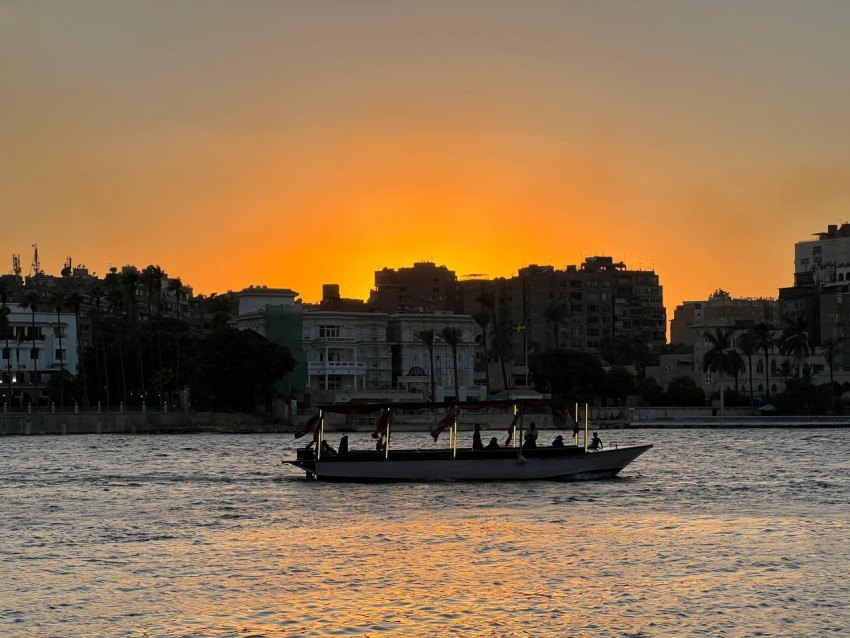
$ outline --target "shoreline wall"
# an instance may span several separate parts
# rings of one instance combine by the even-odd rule
[[[190,412],[186,413],[136,412],[120,413],[64,413],[0,414],[0,436],[15,435],[117,434],[191,433],[195,432],[224,433],[287,432],[292,431],[292,427],[285,423],[273,423],[270,416],[236,413]]]

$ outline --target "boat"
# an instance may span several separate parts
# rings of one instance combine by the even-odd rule
[[[574,422],[575,444],[558,447],[543,446],[528,448],[516,444],[524,439],[524,415],[532,402],[534,408],[543,407],[543,401],[536,400],[525,403],[499,401],[455,403],[355,405],[324,405],[297,436],[312,432],[313,436],[310,444],[296,450],[296,458],[283,461],[304,471],[308,479],[333,482],[446,481],[586,480],[612,478],[650,448],[651,444],[590,449],[587,436],[588,425],[585,418],[584,444],[579,444],[578,417]],[[323,440],[323,421],[326,413],[348,410],[362,413],[370,411],[378,413],[375,430],[376,450],[333,450]],[[514,410],[508,432],[509,445],[495,449],[475,449],[458,446],[458,419],[465,413],[478,413],[501,408]],[[442,412],[442,416],[429,431],[435,442],[444,430],[449,430],[448,448],[395,449],[391,446],[392,412],[413,409],[428,409]],[[545,402],[555,410],[564,407]]]

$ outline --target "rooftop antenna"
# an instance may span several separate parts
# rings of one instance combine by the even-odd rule
[[[32,270],[34,275],[37,276],[41,274],[40,263],[39,259],[38,252],[37,244],[33,244],[34,253],[32,265]]]
[[[20,263],[20,254],[12,254],[13,266],[13,271],[16,276],[20,276],[22,270]]]

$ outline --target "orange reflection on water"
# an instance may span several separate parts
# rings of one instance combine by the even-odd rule
[[[184,634],[217,635],[248,633],[255,635],[438,635],[448,631],[468,635],[535,635],[557,633],[577,636],[614,635],[674,635],[683,627],[694,627],[694,617],[707,633],[726,632],[742,621],[741,611],[752,600],[749,622],[770,611],[755,605],[765,587],[782,594],[795,589],[798,577],[792,561],[769,564],[754,558],[764,553],[775,555],[774,543],[798,543],[790,522],[754,519],[682,518],[659,515],[632,517],[603,510],[597,518],[585,511],[571,524],[570,518],[541,520],[531,511],[495,508],[470,509],[468,518],[447,518],[406,510],[402,516],[381,517],[352,512],[351,520],[323,520],[322,526],[305,523],[293,534],[291,525],[260,524],[221,536],[211,535],[196,549],[176,544],[169,555],[175,580],[192,579],[191,586],[166,581],[152,592],[175,611],[170,628],[179,627]],[[170,590],[198,592],[194,600],[170,601],[166,595]],[[737,601],[735,608],[705,601]]]

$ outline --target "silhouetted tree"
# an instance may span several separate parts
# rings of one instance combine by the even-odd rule
[[[416,338],[423,342],[427,350],[429,358],[430,394],[430,397],[433,402],[435,395],[434,362],[434,352],[435,334],[433,330],[421,330],[415,333]]]
[[[695,382],[691,377],[685,376],[680,376],[672,379],[668,385],[667,393],[670,405],[675,406],[704,406],[706,401],[705,392]]]
[[[715,371],[719,375],[720,395],[720,415],[723,416],[725,408],[724,401],[725,382],[724,378],[726,374],[736,374],[742,367],[742,361],[739,353],[731,348],[731,340],[732,330],[717,328],[713,334],[709,332],[704,333],[704,337],[711,347],[703,356],[703,369]]]
[[[460,400],[458,367],[458,346],[462,341],[462,333],[460,329],[450,326],[445,326],[441,332],[441,336],[446,343],[450,346],[452,354],[453,363],[455,398],[458,402]]]
[[[37,409],[39,402],[39,396],[40,392],[39,381],[38,358],[38,352],[36,344],[36,334],[35,315],[39,308],[41,300],[37,292],[33,291],[29,291],[24,296],[21,306],[30,309],[32,318],[30,334],[32,343],[30,358],[33,366],[34,400]]]

